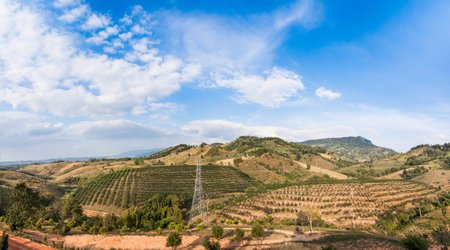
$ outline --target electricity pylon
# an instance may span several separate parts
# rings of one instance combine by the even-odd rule
[[[202,180],[201,173],[201,166],[200,161],[197,161],[196,176],[194,192],[194,194],[191,207],[189,220],[192,224],[195,220],[199,218],[202,219],[203,224],[207,224],[207,207],[205,203],[205,196],[203,192]]]

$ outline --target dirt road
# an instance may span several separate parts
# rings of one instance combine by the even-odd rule
[[[8,242],[9,246],[8,250],[56,250],[56,248],[54,248],[41,244],[32,241],[28,239],[16,236],[9,234],[9,238]],[[0,235],[3,234],[3,231],[0,231]]]

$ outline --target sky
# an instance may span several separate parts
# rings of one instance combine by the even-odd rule
[[[127,0],[1,0],[0,5],[0,136],[0,161],[31,160],[64,157],[108,156],[131,150],[163,148],[182,143],[194,144],[232,141],[242,135],[277,137],[294,142],[327,137],[362,136],[381,146],[404,152],[419,144],[442,144],[450,141],[450,2],[443,0],[421,1],[294,0],[286,1],[217,1],[165,0],[151,1]]]

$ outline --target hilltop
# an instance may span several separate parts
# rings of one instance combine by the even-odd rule
[[[351,161],[362,162],[366,162],[395,155],[396,153],[394,150],[374,145],[371,141],[367,139],[360,136],[355,137],[329,138],[322,139],[310,140],[298,143],[301,144],[323,148],[330,152],[335,154],[347,160]]]
[[[440,145],[421,145],[414,147],[406,153],[398,154],[385,159],[374,160],[373,162],[354,165],[352,166],[341,168],[336,171],[353,177],[376,177],[382,179],[412,179],[436,186],[439,186],[446,189],[449,187],[448,175],[448,171],[450,171],[450,143]]]

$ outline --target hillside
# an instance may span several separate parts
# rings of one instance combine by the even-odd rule
[[[336,171],[354,177],[375,177],[383,179],[409,179],[424,180],[424,183],[435,185],[437,185],[430,177],[424,178],[415,178],[422,175],[439,170],[446,170],[450,169],[450,144],[445,144],[443,145],[420,145],[413,148],[409,151],[405,153],[395,155],[391,157],[384,159],[375,160],[369,163],[364,163],[342,168]],[[437,181],[441,186],[445,183]],[[428,176],[434,176],[434,174],[428,174]]]
[[[388,157],[395,155],[396,153],[395,151],[387,148],[381,147],[375,145],[369,140],[359,136],[355,137],[329,138],[321,139],[304,141],[299,143],[300,144],[323,148],[347,160],[359,162],[365,162]]]
[[[281,139],[272,137],[262,138],[251,136],[243,136],[231,142],[223,144],[192,146],[181,144],[164,150],[143,158],[155,165],[159,164],[172,165],[186,164],[191,165],[195,164],[198,159],[201,159],[202,164],[214,164],[222,166],[231,166],[236,168],[259,181],[266,183],[295,182],[301,181],[315,176],[319,177],[327,175],[334,178],[344,179],[348,177],[334,171],[337,167],[337,163],[324,149],[288,142]],[[311,167],[307,171],[307,165]]]
[[[279,221],[289,219],[295,220],[297,214],[300,210],[311,209],[315,210],[325,222],[340,228],[351,227],[353,222],[356,225],[367,227],[375,224],[379,216],[391,207],[408,202],[429,197],[433,197],[437,194],[437,190],[428,186],[404,181],[383,181],[385,182],[359,183],[350,183],[307,184],[277,189],[244,201],[237,205],[232,207],[226,208],[219,214],[219,218],[255,220],[263,218],[270,215],[275,221]]]
[[[74,195],[86,206],[113,206],[119,208],[126,208],[143,202],[155,195],[161,195],[176,194],[181,196],[186,200],[190,200],[193,194],[194,188],[196,166],[165,166],[134,168],[129,168],[104,174],[90,180],[79,187]],[[204,193],[211,199],[225,197],[231,194],[244,193],[246,189],[253,186],[252,182],[249,177],[233,168],[220,166],[207,165],[202,167],[202,174]]]

